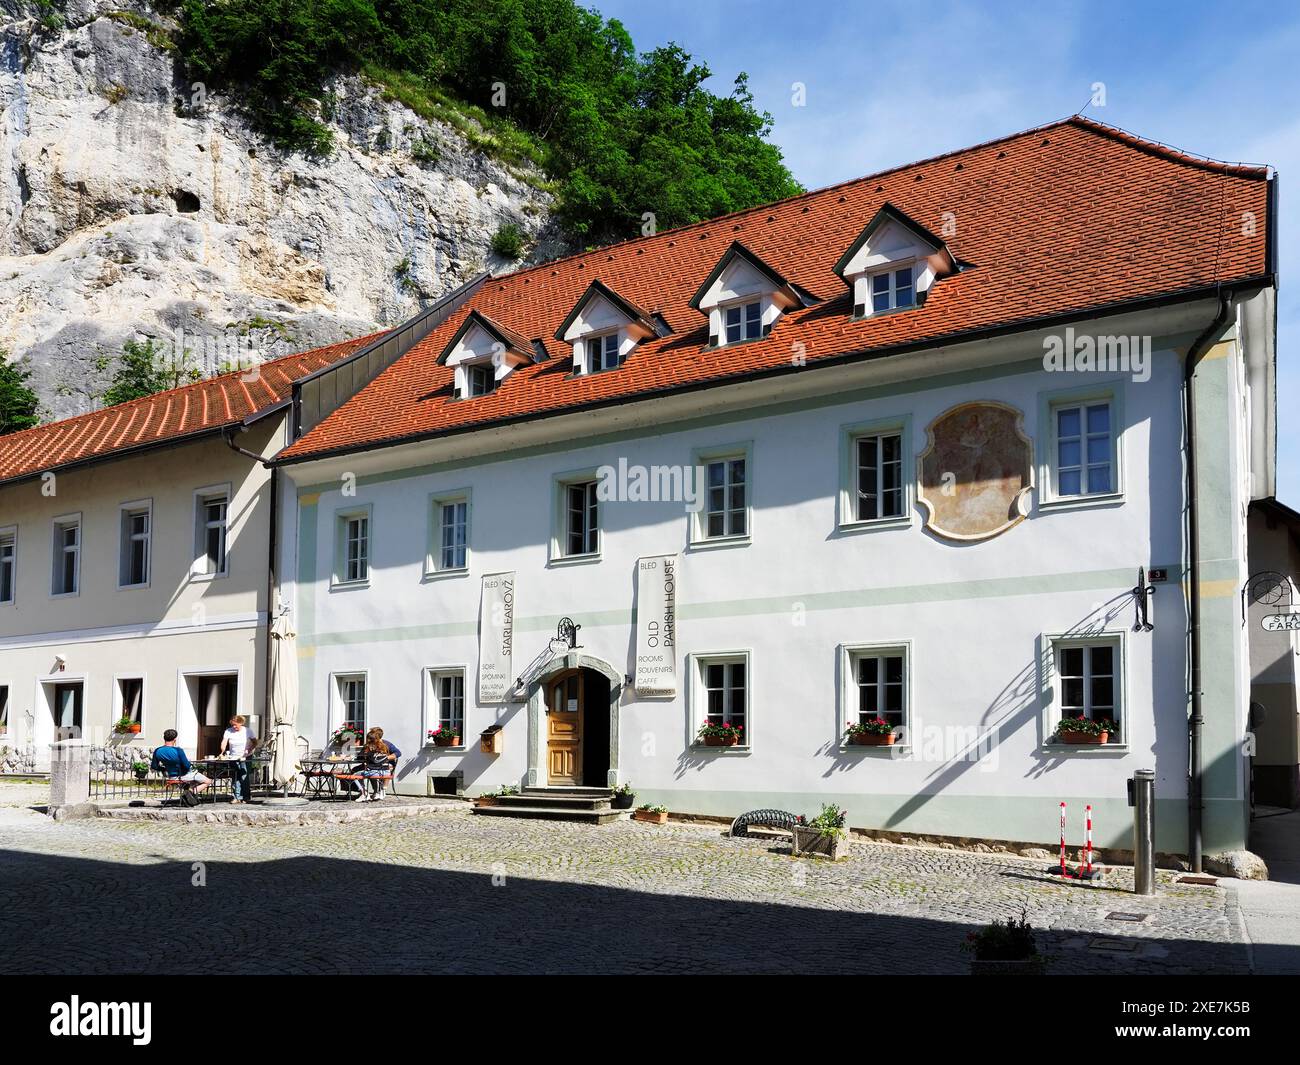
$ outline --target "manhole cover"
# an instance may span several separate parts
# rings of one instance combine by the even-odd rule
[[[1217,878],[1208,876],[1190,875],[1177,877],[1176,883],[1181,884],[1186,884],[1210,886],[1217,886]]]
[[[1101,952],[1125,953],[1137,951],[1139,944],[1135,941],[1130,941],[1110,939],[1093,939],[1089,945],[1090,949]]]
[[[1149,915],[1136,913],[1124,912],[1112,912],[1107,915],[1105,919],[1111,921],[1134,923],[1141,923],[1145,921]]]

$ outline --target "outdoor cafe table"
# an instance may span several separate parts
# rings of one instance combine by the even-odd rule
[[[233,776],[233,767],[238,759],[217,757],[209,757],[192,760],[192,766],[212,781],[212,786],[196,795],[202,802],[207,795],[207,801],[215,804],[219,792],[230,791],[230,782]],[[219,786],[225,781],[227,786],[223,789]]]
[[[321,799],[338,796],[339,773],[349,774],[357,771],[361,765],[360,759],[353,757],[336,757],[330,758],[304,758],[299,761],[304,774],[304,794],[310,798]]]

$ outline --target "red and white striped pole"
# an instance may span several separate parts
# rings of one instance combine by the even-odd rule
[[[1064,876],[1067,875],[1066,859],[1066,804],[1063,800],[1060,804],[1060,875]]]
[[[1085,807],[1086,840],[1085,847],[1085,862],[1084,871],[1085,875],[1092,873],[1092,808],[1090,804]]]

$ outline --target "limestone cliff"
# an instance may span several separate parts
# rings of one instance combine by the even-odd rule
[[[89,410],[103,391],[123,342],[133,337],[183,345],[196,369],[210,371],[254,351],[263,357],[328,342],[401,320],[485,267],[499,272],[514,265],[491,252],[491,239],[503,223],[521,227],[529,259],[547,258],[563,249],[543,177],[485,156],[451,125],[419,117],[357,78],[340,78],[331,88],[331,125],[336,147],[326,159],[282,154],[247,126],[229,97],[184,83],[162,19],[142,3],[71,0],[57,11],[26,0],[0,0],[0,347],[29,359],[49,418]]]

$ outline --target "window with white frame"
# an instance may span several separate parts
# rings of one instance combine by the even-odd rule
[[[150,574],[151,536],[151,508],[146,504],[124,506],[120,513],[119,585],[123,587],[141,586],[149,584]]]
[[[699,521],[699,538],[706,540],[744,537],[749,534],[749,475],[747,454],[707,456],[702,460],[705,496]]]
[[[696,658],[696,704],[697,730],[704,725],[730,725],[741,729],[741,744],[749,743],[748,655],[725,653],[713,655],[701,655]]]
[[[586,368],[588,373],[593,373],[616,369],[622,365],[623,359],[621,354],[620,333],[614,332],[586,339]]]
[[[0,531],[0,604],[14,602],[16,594],[16,531],[12,530]]]
[[[485,396],[491,394],[496,388],[497,383],[494,365],[490,362],[472,363],[465,366],[466,397],[471,398]]]
[[[367,510],[338,515],[337,521],[338,551],[338,563],[336,571],[336,584],[365,583],[369,577],[370,533],[370,516]]]
[[[363,674],[341,674],[335,676],[336,688],[336,709],[335,714],[336,728],[346,725],[350,725],[364,732],[367,727],[367,677]]]
[[[723,312],[726,342],[731,343],[759,338],[763,335],[762,322],[762,304],[759,299],[741,304],[734,304],[723,308]]]
[[[428,560],[428,570],[432,573],[463,572],[468,565],[470,507],[468,493],[434,498],[432,505],[432,540]]]
[[[905,512],[905,496],[903,470],[903,440],[901,431],[864,433],[856,435],[852,439],[855,484],[853,519],[859,521],[872,521],[903,516]]]
[[[563,502],[561,554],[566,557],[576,557],[596,554],[599,549],[599,505],[597,495],[597,481],[593,480],[563,483],[561,487]]]
[[[142,724],[144,680],[140,677],[118,678],[119,718],[129,718],[134,724]]]
[[[465,675],[462,669],[450,670],[433,670],[429,672],[432,700],[427,731],[441,728],[463,739],[465,735]]]
[[[1107,398],[1077,403],[1058,403],[1051,407],[1052,429],[1052,472],[1054,495],[1058,497],[1076,497],[1114,493],[1117,486],[1112,404]]]
[[[1120,722],[1122,710],[1121,702],[1120,647],[1118,638],[1093,640],[1062,640],[1054,642],[1053,651],[1057,685],[1057,706],[1060,717],[1082,718]]]
[[[872,310],[873,314],[915,306],[916,301],[913,268],[908,266],[876,273],[870,276]]]
[[[10,707],[9,686],[0,684],[0,736],[7,735],[9,728]]]
[[[229,494],[225,491],[200,494],[196,499],[195,546],[195,572],[200,575],[213,576],[224,576],[228,571],[228,516]]]
[[[81,550],[81,522],[79,517],[59,519],[54,522],[53,535],[53,559],[51,591],[53,595],[74,595],[78,593]]]
[[[907,655],[905,647],[887,648],[851,648],[848,652],[850,681],[846,725],[864,724],[881,718],[896,728],[907,725]]]

